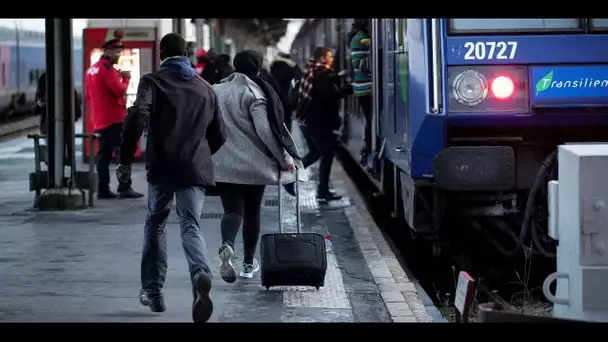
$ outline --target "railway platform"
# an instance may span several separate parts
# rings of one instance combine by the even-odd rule
[[[33,149],[31,141],[22,139],[0,144],[0,293],[0,321],[63,322],[191,322],[191,290],[186,262],[182,250],[176,213],[173,209],[168,224],[169,271],[164,291],[168,310],[160,315],[140,305],[137,297],[140,289],[139,272],[144,220],[146,213],[146,199],[126,200],[100,200],[90,209],[68,212],[32,212],[33,194],[28,192],[28,173],[33,167]],[[317,232],[327,236],[328,266],[325,286],[318,290],[311,288],[262,288],[258,274],[251,280],[238,279],[233,285],[223,282],[219,276],[220,223],[222,207],[218,197],[206,197],[202,227],[215,270],[215,278],[212,293],[215,309],[210,322],[430,322],[443,320],[428,297],[399,261],[367,211],[355,188],[337,161],[332,176],[333,186],[345,195],[343,200],[329,206],[320,206],[315,199],[316,168],[311,169],[311,180],[301,185],[302,222],[304,231]],[[266,189],[262,217],[262,234],[278,231],[277,186],[271,186]],[[286,231],[295,230],[295,217],[291,220],[287,214],[295,211],[295,200],[284,194]],[[143,164],[135,164],[133,170],[134,189],[146,192]],[[238,240],[236,249],[238,257],[242,245]]]

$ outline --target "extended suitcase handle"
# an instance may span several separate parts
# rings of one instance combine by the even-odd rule
[[[301,227],[301,221],[300,198],[300,193],[299,171],[296,167],[295,193],[296,201],[296,217],[297,233],[300,233]],[[282,190],[282,186],[281,181],[282,169],[279,169],[278,180],[278,200],[279,222],[279,232],[283,233],[283,213]]]

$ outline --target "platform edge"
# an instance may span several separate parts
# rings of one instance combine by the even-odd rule
[[[352,228],[362,254],[375,282],[378,286],[385,305],[393,322],[433,322],[432,318],[427,311],[417,292],[414,284],[410,281],[395,255],[390,248],[383,248],[382,254],[378,244],[389,246],[382,233],[369,213],[365,204],[358,190],[347,175],[340,163],[335,163],[332,169],[332,174],[338,174],[354,207],[345,208],[346,216]]]

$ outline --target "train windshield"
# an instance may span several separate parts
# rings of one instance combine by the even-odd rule
[[[489,18],[485,19],[473,18],[471,19],[449,19],[448,30],[450,34],[461,35],[461,34],[516,33],[536,33],[543,32],[547,33],[554,32],[583,32],[583,24],[581,19],[569,18],[550,19],[530,18],[518,18],[500,19]],[[608,20],[602,19],[597,19],[594,21],[601,21],[605,28],[608,26]]]
[[[597,31],[604,31],[608,30],[608,19],[591,19],[590,22],[590,26],[592,30]]]

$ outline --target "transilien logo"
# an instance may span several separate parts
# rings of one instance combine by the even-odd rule
[[[546,90],[550,87],[552,80],[554,71],[552,69],[551,71],[539,80],[536,84],[536,95],[537,95],[541,92]]]

